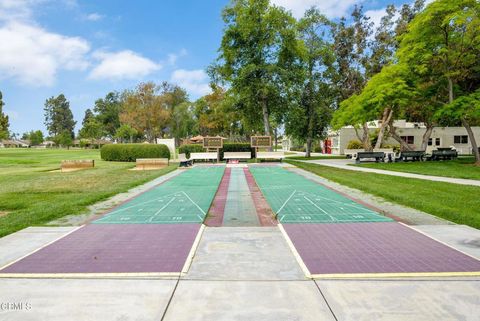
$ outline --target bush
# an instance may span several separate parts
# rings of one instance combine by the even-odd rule
[[[179,154],[185,153],[187,158],[191,157],[190,156],[190,153],[195,152],[205,152],[205,150],[201,144],[186,144],[179,147]]]
[[[223,160],[223,153],[226,152],[250,152],[251,154],[251,158],[255,158],[255,149],[250,146],[250,143],[224,143],[223,148],[224,149],[220,149],[220,159]]]
[[[364,148],[363,143],[358,140],[351,140],[347,145],[346,149],[362,149]]]
[[[109,144],[101,147],[101,156],[102,160],[109,161],[115,161],[134,162],[138,158],[170,158],[170,152],[167,146],[162,144]]]
[[[291,151],[304,152],[306,152],[306,150],[305,146],[294,146],[290,148]]]
[[[316,153],[322,153],[323,151],[322,147],[321,146],[318,146],[314,147],[313,151]]]

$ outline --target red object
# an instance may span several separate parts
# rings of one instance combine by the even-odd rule
[[[331,154],[332,152],[331,148],[332,144],[331,140],[327,139],[324,141],[324,145],[323,152],[325,154]]]

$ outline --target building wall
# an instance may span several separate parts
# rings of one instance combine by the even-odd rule
[[[427,152],[430,152],[438,147],[447,147],[454,146],[460,154],[471,154],[472,150],[471,141],[467,138],[469,143],[454,143],[454,136],[466,136],[468,135],[464,127],[435,127],[431,136],[433,144],[427,147]],[[332,154],[343,154],[348,144],[352,140],[358,140],[354,128],[345,127],[338,131],[336,136],[333,134],[328,137],[332,140]],[[425,128],[398,128],[397,133],[401,136],[414,136],[414,148],[419,150],[421,147],[423,135],[425,132]],[[472,127],[478,145],[480,142],[480,127]],[[400,145],[397,141],[392,138],[388,138],[385,142],[386,144],[395,145]],[[372,127],[369,131],[373,134],[377,129]],[[436,145],[436,138],[440,139],[439,145]],[[359,130],[360,135],[363,130]]]

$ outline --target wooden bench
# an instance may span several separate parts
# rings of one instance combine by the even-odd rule
[[[283,158],[285,158],[285,156],[284,152],[257,152],[256,157],[257,159],[261,159],[268,160],[266,159],[273,160],[278,160],[282,161]]]
[[[186,154],[184,153],[180,154],[179,155],[179,166],[182,167],[187,167],[191,165],[192,165],[192,159],[187,159]]]
[[[396,154],[393,149],[383,148],[379,148],[381,149],[375,149],[372,151],[377,152],[383,152],[385,155],[386,160],[388,160],[388,162],[392,162],[395,160],[396,156]]]
[[[360,152],[365,152],[365,149],[344,149],[344,156],[345,154],[346,158],[355,159],[357,158],[357,153]]]
[[[223,158],[227,160],[238,160],[238,161],[242,160],[246,160],[251,159],[251,152],[224,152],[224,154]]]
[[[147,170],[160,169],[165,167],[169,165],[169,159],[167,158],[146,158],[142,159],[136,159],[136,169],[139,170]]]
[[[218,157],[218,156],[217,152],[200,152],[196,153],[190,153],[190,160],[193,162],[197,160],[210,161],[217,161]]]
[[[402,151],[400,154],[399,158],[397,160],[406,162],[410,160],[413,161],[424,161],[425,157],[425,151]]]
[[[437,149],[439,150],[433,150],[431,155],[429,158],[429,160],[435,161],[444,160],[452,160],[457,158],[458,157],[458,153],[456,150],[448,149],[441,149],[443,150]]]
[[[61,170],[62,172],[67,171],[72,171],[84,169],[89,168],[94,168],[94,160],[62,160],[61,163]]]
[[[356,162],[358,165],[361,161],[361,159],[375,159],[375,163],[376,161],[377,163],[381,161],[384,162],[385,160],[385,153],[381,152],[375,152],[371,151],[373,152],[359,152],[357,153]]]

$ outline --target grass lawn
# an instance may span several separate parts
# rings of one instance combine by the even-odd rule
[[[337,155],[333,156],[313,156],[306,158],[308,157],[302,156],[294,156],[286,158],[286,159],[293,160],[312,160],[331,159],[346,159],[346,157],[341,155]]]
[[[480,187],[461,185],[391,176],[387,175],[358,172],[313,164],[287,160],[289,163],[330,180],[383,198],[390,201],[423,211],[459,224],[463,224],[471,226],[475,228],[480,228],[480,191]]]
[[[0,149],[0,237],[4,236],[29,226],[40,225],[69,214],[79,214],[86,211],[87,206],[146,182],[174,170],[177,166],[173,165],[161,170],[147,171],[130,171],[126,169],[134,167],[134,163],[110,162],[100,161],[100,152],[96,150],[28,149]],[[68,159],[95,159],[95,168],[91,169],[67,173],[55,172],[49,172],[59,168],[61,160]]]
[[[412,173],[448,177],[480,180],[480,167],[474,165],[474,157],[462,157],[456,160],[450,161],[406,162],[390,163],[372,163],[355,165],[353,166],[358,166],[378,169]]]

